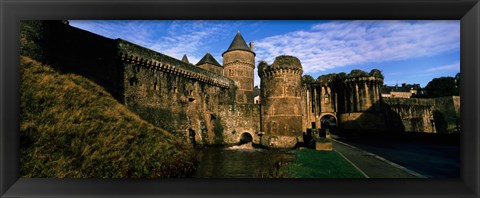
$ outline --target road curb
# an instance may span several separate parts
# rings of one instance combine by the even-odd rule
[[[332,140],[338,143],[342,144],[351,148],[357,150],[366,154],[374,157],[386,163],[391,165],[408,173],[416,177],[421,178],[428,178],[428,177],[402,166],[388,160],[384,158],[356,147],[346,143],[340,141],[332,138]]]

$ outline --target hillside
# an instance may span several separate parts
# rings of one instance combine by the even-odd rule
[[[176,137],[161,129],[155,127],[129,111],[101,87],[81,76],[70,74],[62,74],[27,57],[22,56],[20,62],[21,83],[20,88],[20,173],[22,177],[33,178],[146,178],[169,177],[183,177],[195,169],[195,159],[192,147],[181,141]]]

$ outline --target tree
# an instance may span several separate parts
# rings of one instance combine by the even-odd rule
[[[459,95],[459,88],[456,80],[457,76],[455,78],[453,77],[445,77],[435,78],[430,81],[425,88],[429,97],[439,97],[448,96]],[[459,74],[457,74],[458,76],[458,80],[459,78]]]
[[[455,84],[457,88],[458,90],[460,86],[460,73],[457,73],[455,76]]]

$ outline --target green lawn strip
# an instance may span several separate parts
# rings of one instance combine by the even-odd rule
[[[296,178],[365,178],[363,174],[356,169],[352,164],[344,159],[340,154],[335,151],[320,151],[308,149],[302,150],[295,150],[296,159],[294,163],[289,166],[285,167],[290,174],[292,176]]]

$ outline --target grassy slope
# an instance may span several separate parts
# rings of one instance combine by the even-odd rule
[[[183,176],[194,169],[194,158],[192,148],[188,145],[177,141],[174,136],[163,130],[155,127],[129,111],[101,87],[78,75],[66,74],[61,74],[26,57],[21,57],[20,124],[20,134],[21,146],[20,150],[21,176],[26,177],[83,178],[137,178],[174,177]]]
[[[296,150],[296,159],[294,163],[289,166],[285,167],[287,172],[292,176],[296,178],[366,178],[359,171],[335,151],[319,151],[308,149],[302,150]]]

